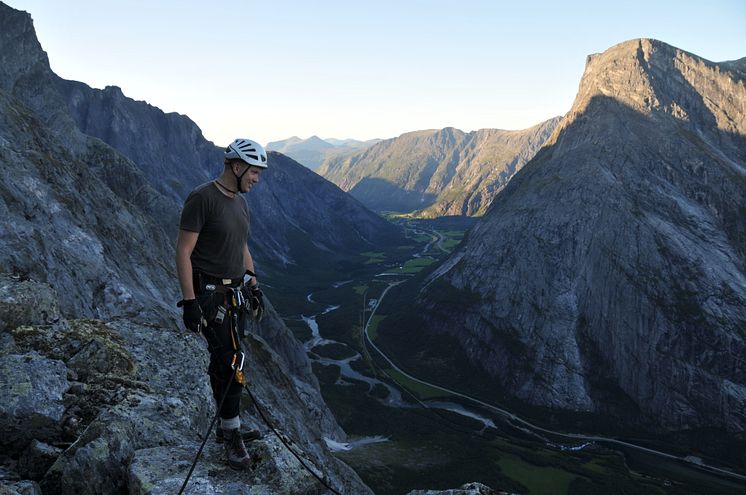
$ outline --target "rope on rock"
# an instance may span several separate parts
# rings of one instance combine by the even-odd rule
[[[188,473],[177,495],[181,495],[184,491],[200,457],[207,440],[212,432],[221,410],[223,404],[226,398],[231,385],[235,377],[236,369],[228,382],[220,402],[217,408],[216,413],[206,433]]]
[[[244,384],[244,388],[255,406],[260,416],[264,422],[292,455],[297,459],[304,469],[314,476],[320,483],[334,494],[337,495],[343,495],[328,484],[329,483],[314,472],[290,446],[286,440],[274,427],[265,415],[247,384]]]

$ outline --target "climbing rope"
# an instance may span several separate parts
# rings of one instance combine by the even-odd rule
[[[275,435],[292,455],[297,459],[304,469],[314,476],[320,483],[334,494],[337,495],[343,495],[328,484],[328,482],[313,471],[295,451],[291,447],[284,437],[278,432],[268,419],[260,407],[256,399],[249,388],[248,384],[244,384],[244,388],[247,392],[261,418],[267,426]]]
[[[193,461],[189,471],[177,495],[181,495],[186,487],[200,457],[207,440],[211,433],[219,416],[220,412],[236,373],[236,369],[228,382],[219,404],[217,408],[216,413],[206,433],[198,451]]]

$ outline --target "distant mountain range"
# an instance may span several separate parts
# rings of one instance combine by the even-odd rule
[[[292,158],[298,162],[315,171],[323,162],[331,157],[353,153],[366,148],[380,141],[379,139],[364,141],[349,139],[342,140],[330,138],[325,140],[315,136],[305,139],[294,136],[288,139],[267,143],[267,149],[279,152]]]
[[[523,165],[531,159],[549,136],[560,119],[554,118],[526,130],[510,131],[487,129],[466,133],[454,128],[410,132],[393,139],[385,140],[361,151],[328,157],[318,171],[322,175],[350,193],[370,208],[381,211],[417,212],[419,216],[432,217],[447,215],[481,215],[487,210],[493,199]]]
[[[324,270],[323,261],[333,264],[340,255],[351,255],[369,250],[380,242],[404,242],[398,228],[371,212],[338,188],[288,157],[272,151],[269,155],[269,166],[259,186],[245,196],[253,216],[250,246],[261,270],[283,270],[289,265],[299,265],[306,259],[319,259],[321,264],[314,264],[314,269]],[[149,104],[126,97],[119,88],[111,86],[101,90],[91,88],[84,83],[64,80],[54,75],[55,86],[78,127],[84,132],[102,140],[132,160],[151,182],[152,186],[178,204],[176,212],[192,188],[217,176],[222,169],[223,149],[206,140],[198,126],[189,117],[173,113],[167,114]],[[176,220],[167,227],[175,234]],[[327,253],[336,253],[336,258]]]
[[[534,405],[606,414],[622,423],[673,430],[714,427],[743,432],[746,427],[746,143],[746,58],[716,64],[656,40],[640,39],[622,43],[589,58],[575,103],[536,156],[517,172],[461,246],[434,274],[422,291],[415,311],[409,305],[406,312],[423,315],[423,331],[449,334],[458,339],[466,353],[511,394]]]

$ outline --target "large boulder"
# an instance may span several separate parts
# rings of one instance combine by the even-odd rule
[[[62,449],[34,439],[22,452],[18,461],[18,470],[20,475],[24,478],[34,480],[40,480],[48,469],[62,452]]]
[[[159,446],[176,446],[206,429],[208,416],[214,414],[214,406],[205,371],[207,354],[202,341],[196,337],[121,320],[105,326],[118,337],[133,361],[132,375],[120,377],[123,387],[121,400],[101,410],[73,445],[60,456],[41,482],[45,492],[80,495],[85,494],[118,493],[126,489],[126,467],[137,450]],[[93,358],[91,362],[100,364],[107,361]]]

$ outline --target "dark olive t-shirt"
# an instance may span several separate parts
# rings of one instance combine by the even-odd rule
[[[191,256],[192,269],[219,278],[241,278],[245,272],[243,254],[249,232],[249,213],[247,204],[241,194],[231,198],[220,192],[212,181],[195,188],[187,198],[181,214],[180,229],[199,233],[197,242]]]

